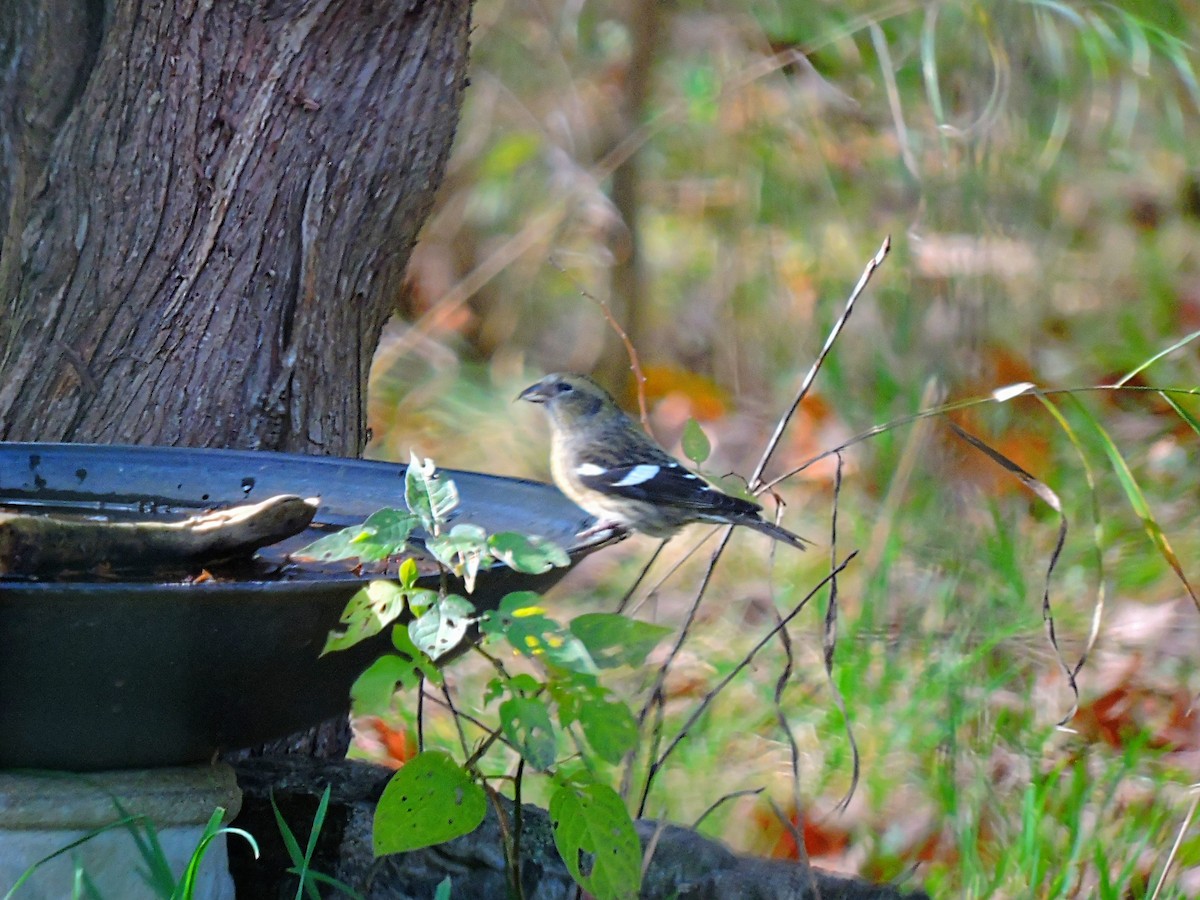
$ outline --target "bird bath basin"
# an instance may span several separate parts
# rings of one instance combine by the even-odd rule
[[[389,645],[388,632],[345,651],[318,656],[350,596],[371,579],[345,563],[289,567],[284,556],[332,530],[359,523],[379,507],[403,505],[405,466],[381,462],[243,451],[66,444],[0,443],[0,507],[92,514],[148,513],[179,516],[286,493],[322,499],[310,531],[260,552],[260,559],[235,578],[194,583],[181,579],[73,577],[54,581],[0,578],[0,766],[86,771],[178,765],[209,760],[219,751],[254,745],[310,727],[347,710],[352,681]],[[508,530],[540,535],[568,549],[573,563],[603,542],[578,543],[576,536],[589,517],[547,484],[447,470],[462,494],[455,521],[475,523],[492,532]],[[484,609],[512,590],[547,590],[567,572],[561,568],[531,577],[498,565],[481,573],[472,600]]]

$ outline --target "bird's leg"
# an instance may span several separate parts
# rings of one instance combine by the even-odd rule
[[[600,520],[591,526],[577,534],[577,538],[585,540],[605,534],[606,539],[620,541],[628,537],[631,533],[629,529],[620,523],[610,520]]]

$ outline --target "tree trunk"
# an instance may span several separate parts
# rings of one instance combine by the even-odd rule
[[[0,0],[0,439],[228,447],[358,456],[365,442],[365,380],[379,334],[400,290],[405,266],[447,161],[466,81],[470,0]],[[350,733],[344,719],[272,746],[322,755],[344,753]]]
[[[233,447],[354,455],[364,446],[365,378],[379,333],[398,293],[408,255],[440,180],[457,121],[465,78],[470,0],[106,0],[3,0],[0,17],[0,438]]]

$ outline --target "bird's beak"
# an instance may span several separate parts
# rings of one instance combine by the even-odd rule
[[[539,404],[546,402],[549,397],[544,383],[538,382],[528,387],[518,395],[517,399]]]

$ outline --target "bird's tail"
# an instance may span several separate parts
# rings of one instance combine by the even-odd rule
[[[775,524],[758,517],[748,517],[740,523],[768,535],[774,539],[788,544],[802,551],[806,549],[806,544],[813,543]]]

